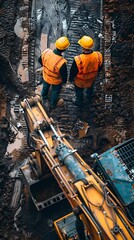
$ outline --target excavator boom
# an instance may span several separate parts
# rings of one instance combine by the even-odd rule
[[[76,149],[73,148],[60,131],[56,123],[50,118],[48,116],[45,110],[42,106],[40,98],[37,96],[30,99],[24,99],[21,105],[27,126],[28,132],[28,143],[33,149],[33,153],[30,155],[29,160],[21,169],[22,172],[32,198],[38,210],[41,210],[51,204],[66,198],[68,201],[72,209],[72,213],[62,218],[58,219],[54,223],[59,239],[82,239],[80,240],[88,239],[99,240],[103,239],[116,240],[130,240],[134,239],[134,231],[132,225],[126,216],[124,212],[125,211],[124,207],[112,192],[102,180],[85,162],[79,155]],[[52,175],[58,186],[58,191],[53,196],[46,198],[48,194],[48,189],[44,195],[42,191],[45,187],[47,180]],[[39,197],[37,197],[37,191],[39,191]],[[75,226],[73,230],[71,226]]]

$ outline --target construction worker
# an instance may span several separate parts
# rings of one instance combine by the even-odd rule
[[[102,66],[102,55],[101,53],[97,51],[93,51],[92,48],[94,44],[94,42],[92,38],[88,36],[83,36],[78,42],[78,43],[82,48],[82,53],[79,55],[74,57],[74,60],[71,67],[70,71],[70,75],[69,79],[72,84],[73,81],[75,88],[76,96],[76,100],[75,104],[79,107],[82,107],[83,105],[83,100],[84,96],[83,95],[84,89],[86,89],[86,92],[89,102],[93,94],[93,89],[95,80],[98,73],[101,70]]]
[[[50,49],[49,48],[44,50],[41,55],[39,59],[39,61],[43,68],[43,85],[42,92],[41,92],[43,103],[48,98],[48,94],[50,86],[52,86],[51,98],[50,102],[51,108],[55,108],[57,106],[61,106],[64,104],[64,100],[63,99],[59,99],[59,95],[62,87],[62,84],[67,82],[67,69],[66,60],[62,55],[63,52],[69,47],[70,43],[67,37],[65,36],[58,38],[57,41],[55,43],[55,47],[56,47],[53,51]]]

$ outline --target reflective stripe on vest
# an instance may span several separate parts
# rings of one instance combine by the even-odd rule
[[[91,87],[94,82],[96,77],[98,73],[98,69],[100,65],[101,67],[102,61],[102,57],[101,53],[97,52],[92,52],[94,53],[86,54],[80,54],[80,55],[75,57],[75,61],[78,69],[78,72],[74,80],[75,85],[82,88]]]
[[[50,49],[46,49],[42,54],[41,59],[42,57],[43,71],[43,78],[46,82],[50,84],[57,85],[62,83],[62,81],[59,70],[60,70],[61,66],[67,61],[61,56],[57,55]]]

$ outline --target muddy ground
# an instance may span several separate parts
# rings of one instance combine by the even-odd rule
[[[92,166],[92,162],[89,155],[95,152],[101,153],[105,150],[134,136],[134,103],[133,99],[134,93],[134,82],[133,78],[134,62],[134,47],[133,43],[134,37],[134,5],[132,0],[112,0],[108,1],[104,0],[103,15],[104,19],[103,34],[104,38],[103,41],[102,50],[105,54],[106,49],[110,51],[111,57],[110,67],[108,69],[104,67],[101,77],[101,81],[96,84],[94,99],[90,106],[85,105],[83,112],[79,112],[71,100],[74,95],[74,90],[69,87],[64,88],[61,95],[65,100],[66,106],[62,109],[53,111],[49,114],[58,121],[61,129],[65,134],[70,133],[72,137],[71,143],[78,151],[85,160]],[[15,35],[14,30],[14,25],[16,21],[17,11],[22,5],[23,1],[10,0],[4,1],[0,0],[0,5],[0,93],[0,240],[13,240],[30,239],[35,240],[43,239],[48,240],[48,237],[43,237],[45,234],[45,220],[41,225],[42,216],[38,215],[29,198],[26,189],[23,187],[23,193],[21,197],[21,209],[10,209],[15,180],[10,174],[19,163],[28,156],[30,149],[25,148],[26,142],[23,143],[24,148],[14,153],[15,157],[7,153],[7,145],[15,141],[15,131],[12,129],[10,121],[11,107],[11,102],[17,94],[19,97],[19,102],[25,97],[33,94],[33,90],[37,87],[32,82],[23,84],[19,82],[16,72],[22,44],[22,40]],[[83,138],[79,139],[79,120],[88,123],[89,127],[88,134]],[[106,41],[107,34],[112,38],[112,42]],[[108,21],[113,23],[109,30]],[[111,97],[108,102],[106,95]],[[76,114],[72,114],[75,110]],[[16,213],[17,210],[21,212]],[[32,221],[30,215],[32,215]]]

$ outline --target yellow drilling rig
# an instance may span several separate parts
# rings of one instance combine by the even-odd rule
[[[134,152],[132,149],[134,146],[134,138],[110,150],[99,156],[95,153],[93,157],[96,159],[96,166],[94,172],[92,169],[79,155],[75,149],[73,148],[59,129],[57,125],[52,118],[49,118],[41,103],[41,100],[39,96],[24,99],[21,103],[22,110],[27,126],[28,133],[27,137],[27,141],[29,145],[33,150],[32,154],[29,156],[29,160],[21,168],[22,173],[34,203],[39,211],[58,202],[65,198],[67,199],[72,209],[72,212],[54,221],[54,225],[58,236],[60,240],[69,239],[67,240],[75,239],[84,240],[88,239],[95,240],[134,240],[134,174],[133,169],[134,163]],[[49,190],[45,194],[43,191],[46,184],[50,190],[52,182],[47,180],[51,176],[53,176],[59,189],[51,198]],[[115,180],[114,177],[118,174],[119,178]]]

